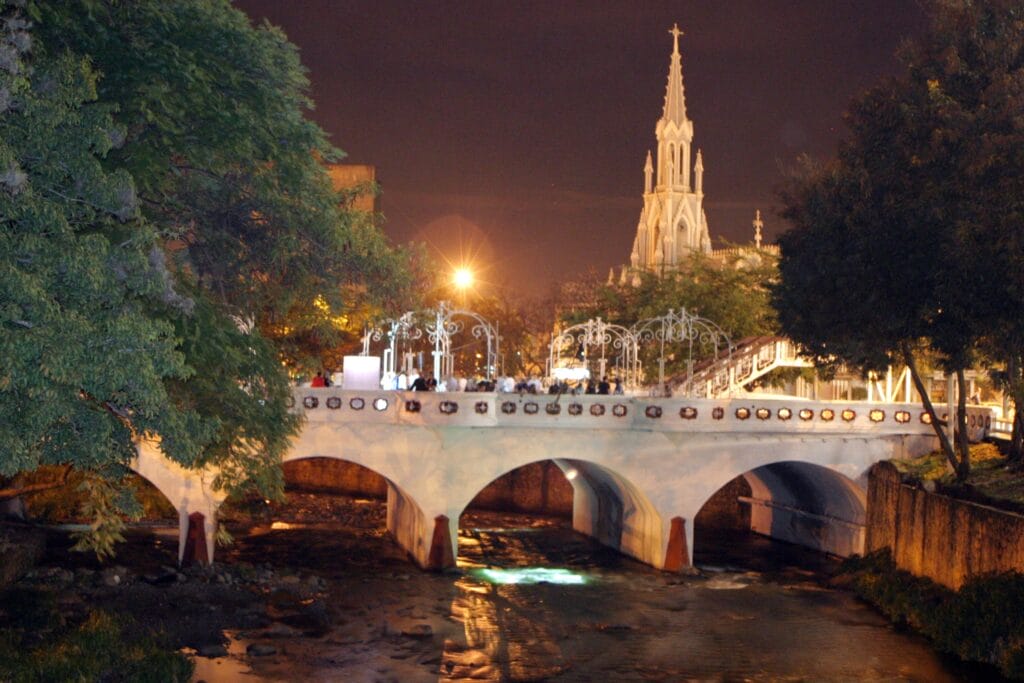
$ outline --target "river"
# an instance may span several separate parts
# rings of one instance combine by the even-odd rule
[[[851,594],[823,587],[832,560],[750,534],[719,534],[697,540],[699,577],[661,573],[592,543],[554,519],[480,513],[462,517],[458,572],[425,575],[409,564],[380,528],[332,524],[278,524],[253,530],[229,551],[229,559],[285,566],[327,578],[324,619],[304,618],[299,605],[271,605],[271,615],[287,625],[258,632],[233,632],[229,658],[199,659],[195,680],[216,681],[516,681],[922,681],[999,680],[986,668],[966,667],[934,652],[922,638],[898,630]],[[245,647],[253,642],[272,643],[277,653],[263,657],[246,657]]]

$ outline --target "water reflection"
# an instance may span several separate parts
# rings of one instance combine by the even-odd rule
[[[683,577],[661,573],[595,544],[559,523],[496,515],[489,526],[486,519],[464,519],[459,541],[458,573],[430,574],[418,572],[381,529],[325,524],[289,524],[239,538],[233,556],[327,577],[330,626],[322,636],[273,639],[282,656],[247,660],[253,674],[270,680],[430,681],[488,680],[492,681],[797,680],[955,681],[980,675],[941,659],[922,639],[898,633],[883,618],[850,595],[824,588],[816,580],[815,563],[831,564],[818,556],[747,534],[698,539],[703,576]],[[209,681],[238,679],[210,676]]]

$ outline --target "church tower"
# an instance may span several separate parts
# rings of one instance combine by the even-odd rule
[[[711,247],[706,216],[703,207],[703,161],[701,152],[697,150],[695,163],[691,165],[694,124],[687,118],[681,60],[678,42],[681,32],[675,24],[669,33],[673,36],[673,50],[671,56],[663,112],[655,127],[657,146],[655,158],[648,152],[644,169],[644,203],[639,219],[630,261],[631,269],[664,273],[672,270],[694,253],[711,253]]]

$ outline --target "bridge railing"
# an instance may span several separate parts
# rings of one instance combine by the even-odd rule
[[[600,429],[713,432],[933,435],[927,413],[917,404],[881,404],[856,401],[826,402],[781,398],[763,399],[747,397],[728,399],[630,397],[610,395],[539,395],[514,393],[355,391],[332,388],[296,388],[293,395],[294,409],[303,411],[309,423],[396,424],[431,426]],[[992,425],[992,410],[979,406],[968,407],[969,438],[982,440]]]

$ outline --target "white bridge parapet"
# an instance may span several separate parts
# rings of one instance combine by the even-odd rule
[[[755,531],[840,555],[863,551],[867,468],[881,459],[914,457],[935,448],[934,432],[919,404],[807,401],[802,399],[745,397],[730,399],[630,397],[615,395],[542,395],[507,393],[359,391],[334,388],[295,388],[292,408],[303,413],[306,422],[283,459],[334,458],[362,465],[381,475],[387,482],[388,527],[398,543],[423,567],[439,569],[455,565],[459,516],[478,493],[500,476],[535,461],[552,460],[565,474],[573,489],[573,525],[578,531],[654,567],[675,571],[691,563],[694,518],[703,505],[723,486],[741,475],[750,483],[751,526]],[[206,493],[209,474],[182,472],[150,461],[163,457],[156,448],[141,449],[135,467],[142,475],[157,478],[159,487],[178,505],[183,520],[198,507],[210,521],[220,501]],[[972,441],[982,438],[992,422],[988,409],[970,407],[968,423]]]
[[[786,434],[843,436],[866,435],[911,435],[930,436],[934,434],[927,414],[919,404],[816,401],[799,399],[746,397],[727,399],[635,397],[616,395],[562,395],[515,393],[352,391],[330,388],[296,388],[293,407],[304,412],[308,422],[388,424],[433,427],[505,427],[514,428],[631,430],[743,434]],[[969,438],[979,441],[991,425],[991,414],[987,408],[968,407]]]

